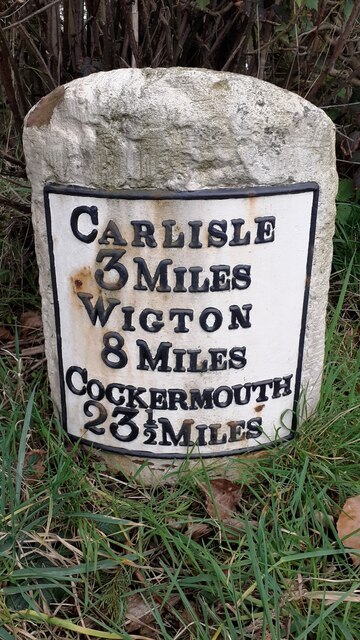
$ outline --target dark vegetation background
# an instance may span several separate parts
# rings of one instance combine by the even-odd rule
[[[9,241],[2,248],[3,269],[0,275],[0,286],[24,286],[32,299],[34,293],[32,232],[30,222],[29,192],[22,153],[21,134],[24,115],[40,98],[60,84],[94,72],[130,66],[185,66],[210,68],[255,76],[295,92],[325,109],[337,126],[339,173],[346,180],[342,185],[342,197],[353,201],[360,184],[360,0],[196,0],[0,0],[0,204],[1,210],[0,235]],[[3,315],[2,324],[10,323],[19,303],[12,299],[11,309],[6,302],[0,306]],[[340,224],[353,226],[354,210],[342,207]],[[348,259],[354,247],[354,238],[345,237],[346,253]],[[13,256],[21,269],[7,270],[9,261],[14,265]]]
[[[0,640],[107,638],[129,640],[137,638],[212,640],[281,640],[356,640],[360,637],[359,576],[337,537],[335,522],[348,495],[360,494],[359,386],[360,180],[360,0],[30,0],[0,0],[0,453]],[[336,125],[338,167],[340,179],[322,398],[315,418],[305,423],[297,440],[260,464],[252,462],[242,488],[225,485],[217,495],[204,474],[192,475],[185,469],[174,487],[148,490],[123,477],[111,478],[103,466],[68,443],[52,412],[47,385],[30,209],[30,188],[26,178],[21,139],[23,116],[40,98],[60,84],[93,72],[131,66],[175,66],[210,68],[251,75],[293,91],[325,109]],[[219,512],[231,495],[231,519]]]
[[[0,105],[2,117],[1,140],[2,156],[11,155],[21,162],[21,132],[24,115],[35,102],[58,85],[94,72],[132,66],[144,67],[177,66],[210,68],[255,76],[295,92],[327,110],[338,126],[340,160],[359,161],[360,95],[360,0],[202,0],[21,0],[13,1],[3,0],[0,4],[0,70],[1,90]],[[354,176],[353,167],[342,167],[343,174]]]
[[[337,126],[339,169],[340,176],[348,180],[342,185],[347,200],[355,198],[354,188],[360,188],[360,0],[185,0],[1,0],[0,7],[0,199],[1,212],[0,235],[10,241],[2,250],[3,272],[0,276],[0,285],[23,285],[34,295],[34,279],[28,276],[34,262],[30,221],[29,192],[23,160],[21,136],[24,115],[40,98],[60,84],[94,72],[130,66],[185,66],[210,68],[255,76],[295,92],[325,109]],[[10,322],[17,305],[13,299],[11,309],[4,302],[2,325]],[[14,254],[22,269],[8,273],[7,264]],[[353,212],[343,207],[342,222],[347,224]],[[349,256],[353,247],[353,238],[350,242]]]

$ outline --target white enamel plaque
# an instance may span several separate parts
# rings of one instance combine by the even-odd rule
[[[295,432],[297,407],[301,391],[301,368],[316,217],[317,184],[303,184],[242,190],[225,189],[194,192],[135,192],[105,193],[77,187],[45,186],[45,197],[50,263],[54,295],[63,424],[71,436],[104,449],[146,457],[171,458],[230,455],[261,448],[291,438]]]

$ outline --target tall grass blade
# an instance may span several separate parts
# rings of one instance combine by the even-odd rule
[[[355,254],[351,257],[342,285],[341,290],[335,311],[331,321],[327,332],[326,345],[326,355],[328,357],[331,346],[336,327],[339,319],[344,302],[346,293],[348,286],[352,270]]]
[[[22,477],[24,465],[27,438],[30,427],[33,407],[36,389],[36,387],[34,387],[30,395],[27,406],[19,445],[18,456],[18,460],[16,472],[15,499],[17,505],[20,501]]]
[[[51,616],[32,610],[19,611],[19,615],[26,619],[35,620],[59,627],[66,630],[73,631],[81,635],[86,635],[98,638],[98,639],[119,640],[123,640],[124,636],[117,633],[101,631],[87,627],[83,627],[68,620],[60,618],[56,616]]]

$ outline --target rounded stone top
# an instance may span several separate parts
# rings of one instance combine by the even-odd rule
[[[309,163],[305,149],[311,149],[311,158],[322,165],[333,146],[333,124],[323,111],[293,93],[252,77],[209,70],[188,68],[160,68],[156,69],[123,69],[93,74],[57,88],[32,108],[25,121],[24,136],[25,149],[29,144],[39,149],[39,162],[46,165],[46,178],[56,182],[74,183],[80,180],[80,184],[111,189],[142,188],[194,189],[208,187],[285,183],[299,181],[295,174]],[[301,180],[315,180],[307,174]],[[35,169],[29,167],[30,178]]]

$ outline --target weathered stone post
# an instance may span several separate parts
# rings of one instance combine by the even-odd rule
[[[254,78],[206,70],[174,69],[129,69],[95,74],[60,87],[41,100],[28,114],[23,131],[27,168],[33,191],[32,206],[42,299],[47,361],[53,399],[67,432],[102,451],[109,464],[133,474],[148,460],[144,478],[148,482],[185,458],[227,462],[235,457],[292,438],[304,412],[312,412],[318,400],[322,374],[325,321],[337,185],[333,124],[321,110],[295,95]]]

